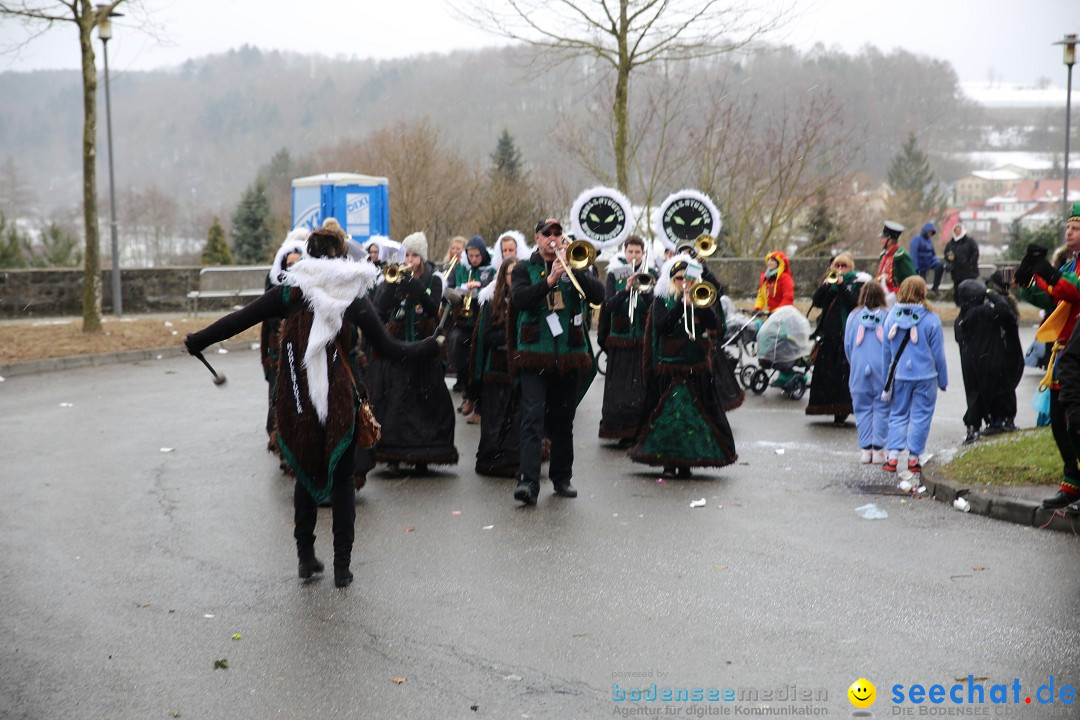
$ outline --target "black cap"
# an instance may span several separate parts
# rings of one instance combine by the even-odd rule
[[[539,221],[535,227],[534,233],[540,233],[553,227],[558,227],[560,231],[563,229],[560,221],[556,218],[552,217],[548,217]]]

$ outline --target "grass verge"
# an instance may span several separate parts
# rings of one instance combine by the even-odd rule
[[[1060,481],[1062,462],[1049,427],[1045,427],[1005,434],[983,439],[961,451],[944,469],[945,474],[951,479],[965,483],[1006,486],[1055,484]]]
[[[181,346],[185,335],[205,327],[215,320],[215,315],[190,318],[181,315],[170,317],[160,316],[145,316],[103,317],[103,330],[99,333],[84,333],[81,329],[81,318],[13,321],[0,323],[0,365],[61,357]],[[259,342],[259,329],[257,325],[234,338]]]

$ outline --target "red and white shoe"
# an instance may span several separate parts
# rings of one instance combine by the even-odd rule
[[[864,449],[860,451],[860,464],[870,464],[873,460],[873,452],[869,449]]]
[[[897,472],[898,463],[898,459],[894,458],[888,458],[884,463],[881,468],[886,472],[894,473]]]

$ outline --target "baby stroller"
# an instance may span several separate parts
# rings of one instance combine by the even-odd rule
[[[812,345],[809,335],[811,331],[809,321],[793,306],[783,306],[774,311],[762,325],[757,334],[757,368],[750,373],[748,389],[758,395],[763,394],[769,386],[781,388],[784,397],[795,400],[801,399],[807,388],[812,367],[809,356]]]
[[[734,373],[743,387],[749,389],[749,377],[756,368],[754,361],[757,351],[756,335],[761,324],[760,314],[756,313],[748,315],[736,310],[728,297],[724,295],[721,299],[725,315],[727,319],[721,347]]]

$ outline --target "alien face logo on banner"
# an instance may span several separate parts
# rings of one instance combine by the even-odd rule
[[[606,196],[596,196],[583,204],[576,219],[584,234],[595,243],[604,243],[621,234],[626,226],[627,218],[624,209],[614,198]]]
[[[662,225],[666,236],[676,242],[686,240],[694,240],[702,234],[709,232],[713,224],[713,217],[711,212],[704,203],[693,197],[684,197],[676,200],[669,205],[662,218]]]

